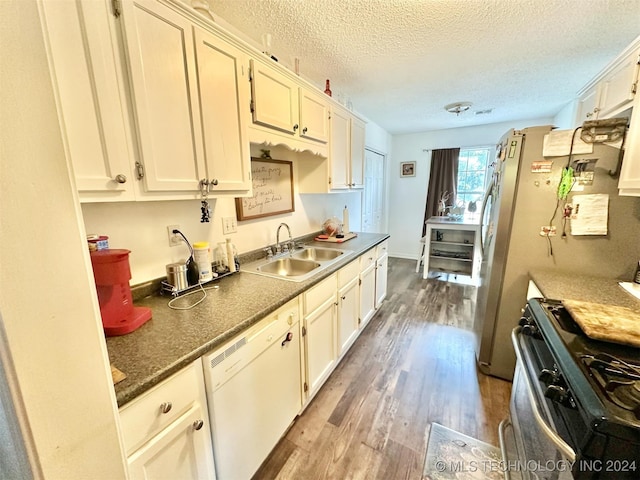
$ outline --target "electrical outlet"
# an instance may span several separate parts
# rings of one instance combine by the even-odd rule
[[[180,225],[168,225],[167,228],[168,237],[169,241],[169,246],[176,246],[180,245],[182,241],[182,237],[178,234],[174,234],[172,230],[180,230]]]
[[[228,234],[236,233],[237,231],[237,219],[234,217],[222,217],[223,230],[223,234],[227,235]]]
[[[546,236],[550,237],[552,236],[556,236],[557,232],[556,231],[556,226],[542,226],[540,232],[540,236]]]

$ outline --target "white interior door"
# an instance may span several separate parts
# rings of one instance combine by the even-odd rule
[[[384,172],[385,156],[379,153],[366,149],[365,152],[365,166],[364,195],[362,213],[362,232],[383,233],[384,195],[384,182],[385,184]]]

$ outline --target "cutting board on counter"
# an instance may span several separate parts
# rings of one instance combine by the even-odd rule
[[[593,339],[634,346],[640,348],[640,313],[625,307],[570,300],[563,300],[564,306],[586,335]]]
[[[338,238],[331,236],[332,237],[322,238],[319,236],[314,238],[315,241],[325,242],[340,243],[344,242],[353,238],[357,237],[357,233],[355,233],[351,232],[344,235],[344,238]]]

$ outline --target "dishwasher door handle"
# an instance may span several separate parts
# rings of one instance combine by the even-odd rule
[[[293,338],[293,334],[292,332],[288,332],[286,335],[284,340],[282,341],[281,346],[283,346],[284,347],[286,343],[291,341]]]

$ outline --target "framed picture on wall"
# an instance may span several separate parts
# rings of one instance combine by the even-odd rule
[[[411,161],[413,162],[402,162],[400,165],[401,169],[400,174],[401,177],[411,177],[415,176],[416,161]]]

